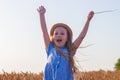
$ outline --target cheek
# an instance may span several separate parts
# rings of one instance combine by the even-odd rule
[[[67,41],[67,36],[64,36],[64,40]]]

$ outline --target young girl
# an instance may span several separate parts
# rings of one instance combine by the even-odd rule
[[[47,55],[47,61],[44,73],[44,80],[74,80],[73,77],[73,71],[74,73],[77,69],[74,64],[73,56],[74,56],[77,49],[81,43],[85,36],[88,30],[89,24],[94,14],[94,13],[92,10],[89,14],[87,18],[87,20],[84,27],[82,31],[76,40],[73,43],[72,40],[73,34],[71,28],[67,25],[63,23],[58,23],[52,26],[50,33],[50,38],[49,36],[46,25],[45,19],[45,15],[44,15],[46,11],[46,9],[42,6],[41,6],[36,10],[39,12],[40,18],[41,27],[43,34],[44,41]]]

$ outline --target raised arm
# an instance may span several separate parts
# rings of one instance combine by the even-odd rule
[[[43,34],[43,35],[45,46],[46,50],[48,47],[48,45],[50,42],[49,34],[48,33],[45,19],[45,15],[44,15],[46,11],[46,9],[42,6],[40,6],[37,10],[39,13],[40,19],[41,27]]]
[[[75,48],[76,49],[77,49],[86,35],[86,34],[88,30],[89,24],[94,14],[94,13],[95,12],[91,11],[88,16],[87,19],[87,20],[84,27],[82,31],[78,37],[73,43],[73,44]]]

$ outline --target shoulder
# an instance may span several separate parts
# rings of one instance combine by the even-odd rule
[[[46,50],[48,56],[50,53],[54,48],[54,45],[51,41],[48,45],[48,48]]]

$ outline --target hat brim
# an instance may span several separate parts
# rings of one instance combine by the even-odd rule
[[[73,36],[73,34],[71,28],[67,25],[63,23],[58,23],[54,24],[50,31],[50,36],[52,36],[54,32],[54,30],[58,27],[63,27],[67,30],[71,37]]]

